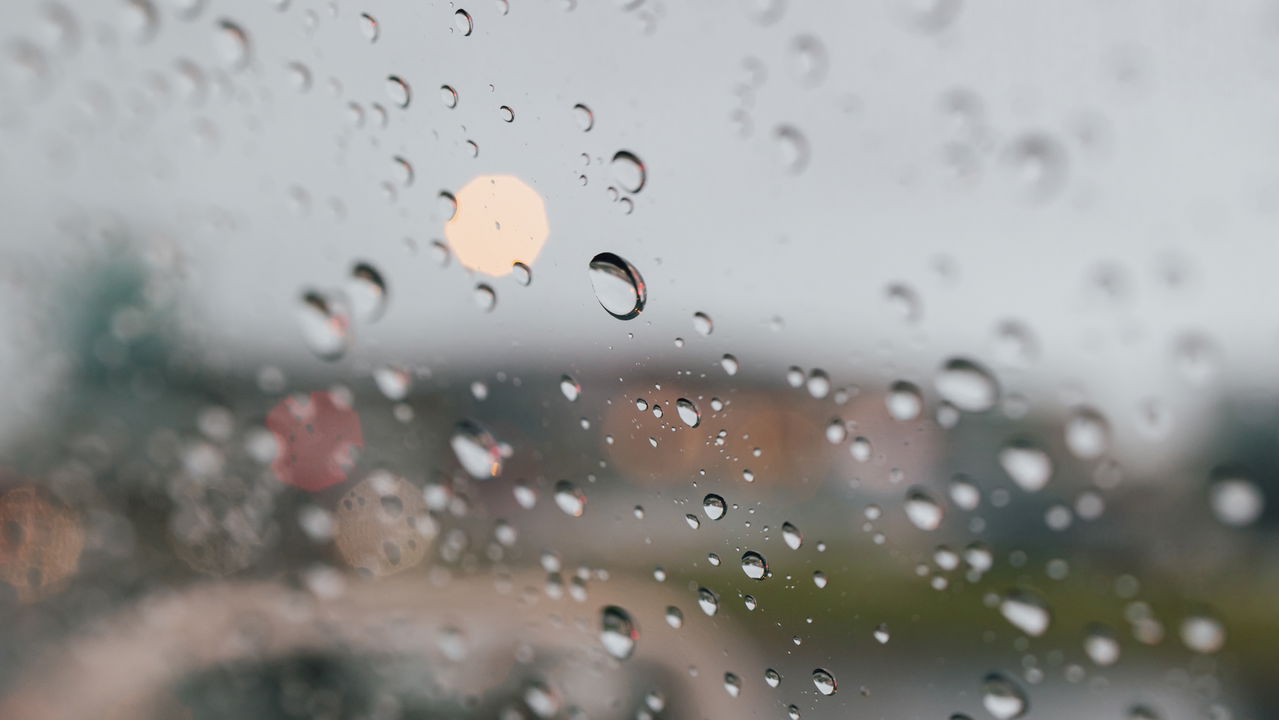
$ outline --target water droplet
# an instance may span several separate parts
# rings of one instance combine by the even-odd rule
[[[1003,447],[998,454],[998,462],[1011,479],[1026,492],[1036,492],[1046,485],[1052,474],[1052,461],[1046,452],[1024,440],[1014,440]]]
[[[518,261],[513,263],[512,268],[512,275],[518,284],[522,286],[530,286],[532,278],[531,269],[527,264]]]
[[[701,419],[700,411],[692,401],[685,398],[679,398],[676,403],[678,415],[685,425],[691,428],[694,428],[700,425]]]
[[[629,658],[634,652],[639,636],[638,630],[630,615],[622,608],[615,606],[606,606],[602,612],[602,628],[600,639],[607,652],[613,657],[622,660]]]
[[[1264,509],[1265,499],[1259,487],[1251,480],[1241,476],[1228,469],[1217,469],[1209,489],[1209,499],[1211,508],[1218,521],[1226,525],[1236,527],[1244,527],[1252,524],[1260,517]]]
[[[310,349],[319,357],[326,360],[335,360],[344,354],[351,342],[351,319],[348,309],[340,299],[314,291],[309,291],[302,295],[298,313],[298,320],[304,340]]]
[[[894,308],[906,322],[916,322],[922,314],[920,300],[914,290],[903,284],[897,283],[888,286],[885,294],[890,306]]]
[[[762,581],[768,577],[769,571],[766,559],[760,553],[753,551],[747,551],[742,555],[741,562],[741,567],[746,576],[752,579]]]
[[[932,531],[937,529],[943,520],[944,514],[943,508],[921,488],[912,488],[906,495],[904,509],[911,522],[918,528],[925,531]]]
[[[450,445],[463,469],[475,479],[486,479],[496,477],[501,474],[505,452],[502,446],[489,431],[477,422],[470,420],[463,420],[456,425],[450,440]]]
[[[477,307],[486,312],[490,312],[494,310],[497,302],[496,294],[493,288],[487,284],[482,283],[476,285],[473,291],[473,298]]]
[[[1038,201],[1045,200],[1055,195],[1064,184],[1066,172],[1066,160],[1065,149],[1050,136],[1039,134],[1028,134],[1014,141],[1006,151],[1006,163],[1021,194],[1025,198]]]
[[[581,394],[581,387],[575,379],[568,375],[563,375],[560,382],[560,389],[565,398],[571,402],[575,402]]]
[[[378,39],[380,30],[378,22],[373,16],[366,13],[359,16],[359,23],[361,32],[364,38],[370,42],[374,42]]]
[[[468,36],[472,34],[474,25],[472,17],[467,11],[460,9],[455,12],[453,25],[455,30],[463,36]]]
[[[697,516],[691,513],[685,514],[685,519],[690,528],[695,529],[700,528],[701,521]]]
[[[646,286],[638,270],[624,259],[612,253],[605,252],[596,255],[589,264],[591,280],[597,299],[605,310],[618,319],[627,320],[635,318],[643,311],[646,300]]]
[[[385,280],[377,269],[366,263],[358,263],[352,269],[346,293],[355,317],[364,322],[374,322],[380,318],[385,311],[388,297]]]
[[[452,109],[457,106],[459,97],[457,91],[452,87],[448,85],[442,85],[440,88],[440,95],[442,104],[447,108]]]
[[[1121,650],[1118,640],[1112,629],[1102,625],[1094,624],[1089,627],[1084,642],[1084,648],[1086,653],[1093,662],[1100,666],[1108,666],[1117,662],[1120,656]]]
[[[629,193],[637,193],[642,190],[646,183],[646,167],[638,157],[629,151],[623,150],[618,152],[612,157],[611,168],[611,174],[615,182],[620,188]]]
[[[776,688],[781,684],[782,677],[775,669],[769,668],[765,670],[764,677],[766,684],[772,688]]]
[[[741,682],[738,676],[730,672],[724,674],[724,686],[727,693],[732,697],[738,697],[741,691]]]
[[[1028,700],[1020,687],[1010,679],[1001,673],[990,673],[983,679],[982,690],[982,703],[986,710],[998,720],[1010,720],[1024,715],[1029,706]]]
[[[797,550],[802,546],[803,540],[803,536],[797,527],[789,521],[783,523],[782,532],[784,541],[789,548],[793,550]]]
[[[824,572],[818,571],[813,572],[813,581],[818,589],[822,589],[826,587],[828,583],[828,579]]]
[[[842,420],[837,418],[830,421],[827,426],[825,432],[826,439],[833,444],[840,444],[847,438],[847,428]]]
[[[824,46],[817,37],[810,35],[801,35],[791,41],[789,51],[791,67],[796,78],[803,84],[811,87],[820,83],[827,73],[829,62],[827,53]]]
[[[815,687],[822,695],[827,696],[834,695],[837,691],[837,682],[833,675],[828,671],[822,668],[818,668],[812,671],[812,680]]]
[[[389,399],[395,401],[403,400],[407,396],[412,384],[412,377],[407,370],[395,366],[385,365],[373,370],[373,376],[375,383],[381,392]]]
[[[1045,601],[1036,595],[1025,590],[1013,590],[1006,594],[1000,604],[1000,611],[1007,621],[1028,635],[1037,637],[1045,633],[1051,624],[1052,614]]]
[[[813,398],[820,399],[824,398],[828,395],[831,388],[831,383],[829,377],[826,372],[820,369],[814,369],[810,373],[806,382],[806,386],[809,393]]]
[[[726,354],[721,358],[720,365],[727,375],[732,376],[736,375],[740,367],[739,363],[736,357],[730,354]]]
[[[393,103],[403,108],[407,108],[411,100],[411,93],[410,88],[407,82],[397,76],[388,76],[386,83],[386,91],[389,98]]]
[[[576,104],[573,109],[576,119],[578,127],[584,132],[589,131],[593,128],[594,120],[593,112],[586,106],[582,104]]]
[[[1015,320],[1008,320],[1001,323],[996,329],[994,352],[998,361],[1004,365],[1012,367],[1025,367],[1031,364],[1038,354],[1038,344],[1031,330],[1024,324]]]
[[[993,554],[987,546],[979,542],[975,542],[965,548],[964,555],[965,562],[979,574],[988,571],[993,565]]]
[[[935,378],[935,387],[942,398],[964,412],[983,412],[995,406],[999,399],[999,390],[997,382],[988,370],[973,361],[962,358],[954,358],[946,362]]]
[[[499,115],[503,121],[509,123],[513,122],[515,118],[513,109],[504,105],[499,107]]]
[[[706,313],[698,312],[693,315],[693,326],[696,332],[703,337],[708,336],[713,332],[713,323],[711,318]]]
[[[668,625],[673,628],[677,629],[682,627],[684,620],[683,612],[678,608],[674,606],[667,606],[665,614],[665,618]]]
[[[884,623],[878,624],[873,632],[873,636],[878,643],[885,644],[890,640],[890,634],[888,626]]]
[[[778,160],[782,168],[792,173],[798,173],[805,169],[809,160],[809,149],[807,141],[803,134],[796,128],[792,126],[785,125],[777,128],[774,132],[774,140]]]
[[[1096,459],[1106,452],[1110,443],[1110,429],[1107,420],[1096,410],[1089,408],[1080,408],[1072,413],[1065,426],[1065,440],[1067,448],[1078,458],[1086,460]]]
[[[708,616],[714,616],[718,612],[719,606],[719,596],[714,592],[702,586],[698,592],[698,604],[702,611]]]
[[[721,496],[714,494],[707,494],[703,501],[703,508],[707,517],[712,520],[718,520],[724,516],[726,512],[726,504],[724,500]]]
[[[923,409],[923,401],[922,394],[918,387],[912,383],[904,381],[897,381],[892,384],[886,397],[886,406],[891,417],[899,421],[911,421],[919,418]]]
[[[1126,720],[1164,720],[1158,711],[1147,705],[1139,704],[1128,708]],[[1228,716],[1225,718],[1219,718],[1214,713],[1206,716],[1215,720],[1228,720]]]
[[[1225,630],[1220,621],[1215,618],[1205,615],[1193,615],[1184,619],[1180,626],[1180,637],[1184,645],[1192,651],[1203,654],[1210,654],[1218,651],[1225,645]]]
[[[158,29],[159,23],[157,11],[149,0],[127,0],[124,5],[121,17],[121,25],[125,35],[139,42],[145,42],[154,37]]]
[[[870,442],[867,438],[859,436],[853,440],[850,446],[850,453],[854,459],[859,462],[866,462],[872,457],[872,446]]]
[[[235,70],[240,70],[248,65],[250,57],[250,47],[248,37],[244,31],[237,25],[224,19],[218,23],[214,39],[215,51],[225,67]]]
[[[980,489],[966,476],[957,474],[948,485],[948,493],[951,500],[956,506],[966,511],[973,511],[979,506],[981,499]]]
[[[565,513],[573,517],[582,517],[586,504],[586,497],[581,490],[566,480],[560,480],[555,487],[555,500],[558,507]]]

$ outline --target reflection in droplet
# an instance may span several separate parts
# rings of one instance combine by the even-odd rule
[[[464,420],[456,425],[450,440],[450,445],[463,468],[475,479],[485,479],[497,477],[501,473],[504,459],[503,448],[490,432],[476,421]]]
[[[584,513],[586,502],[586,496],[581,490],[567,480],[560,480],[555,487],[555,501],[557,505],[564,513],[574,517],[581,517]]]
[[[590,262],[590,277],[597,299],[605,310],[618,319],[627,320],[635,318],[643,311],[646,300],[646,286],[638,270],[623,258],[612,253],[607,252],[596,255]]]
[[[753,551],[747,551],[742,555],[741,562],[741,567],[746,576],[755,580],[763,580],[767,578],[769,573],[766,559],[760,553]]]
[[[623,661],[633,654],[639,635],[638,630],[630,615],[622,608],[615,606],[606,606],[602,612],[602,628],[600,639],[607,652],[613,657]]]
[[[821,668],[816,668],[812,673],[812,680],[816,688],[822,695],[827,696],[834,695],[837,691],[837,683],[833,675],[828,671]]]
[[[1019,686],[1009,678],[1001,673],[991,673],[984,678],[982,686],[982,703],[986,710],[998,720],[1009,720],[1022,716],[1028,710],[1029,704],[1025,694]]]

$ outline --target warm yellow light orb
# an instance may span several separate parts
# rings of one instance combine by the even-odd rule
[[[549,234],[549,227],[543,198],[527,184],[514,176],[488,175],[476,177],[456,193],[456,213],[445,225],[445,235],[454,254],[463,266],[495,277],[508,275],[517,261],[531,266],[544,245]]]

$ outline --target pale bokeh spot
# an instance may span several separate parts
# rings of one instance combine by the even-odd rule
[[[445,226],[445,235],[453,252],[461,265],[497,278],[509,274],[517,261],[531,266],[544,245],[549,234],[549,227],[543,197],[515,176],[477,176],[456,193],[457,209],[455,215]]]

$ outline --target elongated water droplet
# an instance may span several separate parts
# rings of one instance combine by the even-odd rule
[[[1025,590],[1013,590],[1006,594],[1000,604],[1000,611],[1007,621],[1028,635],[1037,637],[1046,632],[1050,625],[1052,617],[1051,612],[1044,600],[1036,595]]]
[[[946,362],[935,378],[935,386],[940,396],[960,410],[967,412],[981,412],[991,409],[999,401],[999,388],[993,376],[987,369],[970,360],[962,358],[955,358]]]
[[[450,445],[463,469],[475,479],[485,479],[497,477],[501,473],[504,459],[503,447],[487,429],[477,422],[470,420],[463,420],[456,425],[450,440]]]
[[[1014,440],[1003,447],[998,454],[998,462],[1011,479],[1026,492],[1036,492],[1046,485],[1052,475],[1052,461],[1046,452],[1024,440]]]
[[[905,512],[912,523],[918,528],[925,531],[933,531],[939,527],[944,517],[944,512],[941,506],[921,488],[913,488],[907,492],[904,506]]]
[[[584,513],[587,498],[584,493],[578,488],[567,480],[560,480],[555,487],[555,501],[557,505],[564,513],[573,517],[581,517]]]
[[[597,299],[605,310],[618,319],[627,320],[635,318],[643,311],[646,300],[646,286],[638,270],[623,258],[612,253],[605,252],[596,255],[589,264],[591,280]]]
[[[702,586],[698,592],[698,604],[702,611],[708,616],[714,616],[718,612],[719,606],[719,596],[714,592]]]
[[[358,319],[364,322],[375,322],[385,313],[388,296],[386,283],[379,271],[368,263],[358,263],[352,269],[350,279],[347,284],[347,293],[353,312]]]
[[[676,403],[678,415],[685,425],[691,428],[699,426],[701,421],[701,416],[699,410],[692,401],[685,398],[679,398]]]
[[[803,541],[803,537],[800,531],[795,525],[788,521],[783,523],[782,532],[784,541],[791,550],[798,550],[802,545]]]

